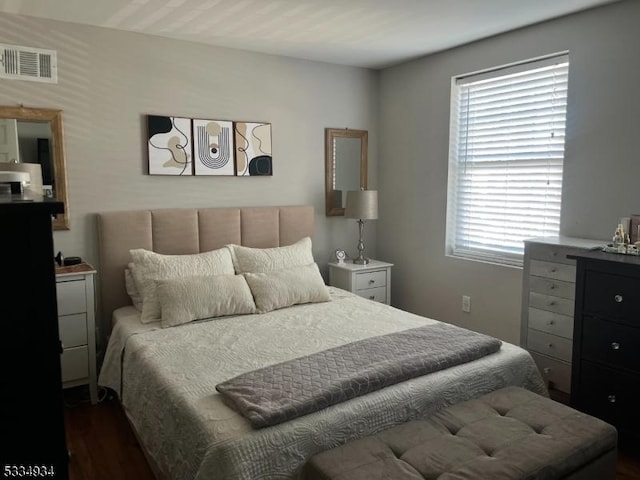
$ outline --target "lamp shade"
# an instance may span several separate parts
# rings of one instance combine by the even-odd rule
[[[378,218],[378,192],[375,190],[360,190],[358,191],[348,191],[346,197],[345,216],[349,218],[353,218],[365,220],[372,220]]]

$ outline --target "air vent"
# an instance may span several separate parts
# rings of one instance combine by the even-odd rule
[[[57,62],[56,51],[19,46],[0,44],[0,78],[33,81],[51,83],[57,83]]]

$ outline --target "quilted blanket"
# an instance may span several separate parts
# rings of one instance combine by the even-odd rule
[[[249,420],[254,429],[269,426],[296,418],[403,381],[471,361],[498,351],[503,343],[498,339],[445,323],[438,323],[384,335],[368,338],[248,372],[216,385],[216,390],[223,395],[225,403]]]

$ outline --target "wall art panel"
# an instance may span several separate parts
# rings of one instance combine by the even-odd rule
[[[235,149],[235,157],[236,175],[241,176],[269,176],[273,175],[272,160],[271,124],[265,123],[235,122],[234,125]]]
[[[194,157],[195,171],[195,175],[235,175],[234,163],[232,155],[234,151],[233,124],[229,121],[193,119],[193,126]]]
[[[147,115],[148,161],[150,175],[193,175],[191,144],[191,119],[176,117]]]

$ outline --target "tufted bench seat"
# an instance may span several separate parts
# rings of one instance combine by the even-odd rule
[[[416,420],[388,429],[377,435],[348,442],[342,446],[314,455],[304,467],[303,480],[483,480],[557,480],[613,480],[615,476],[617,451],[617,431],[612,425],[519,387],[507,387],[478,398],[448,407],[428,420]]]

